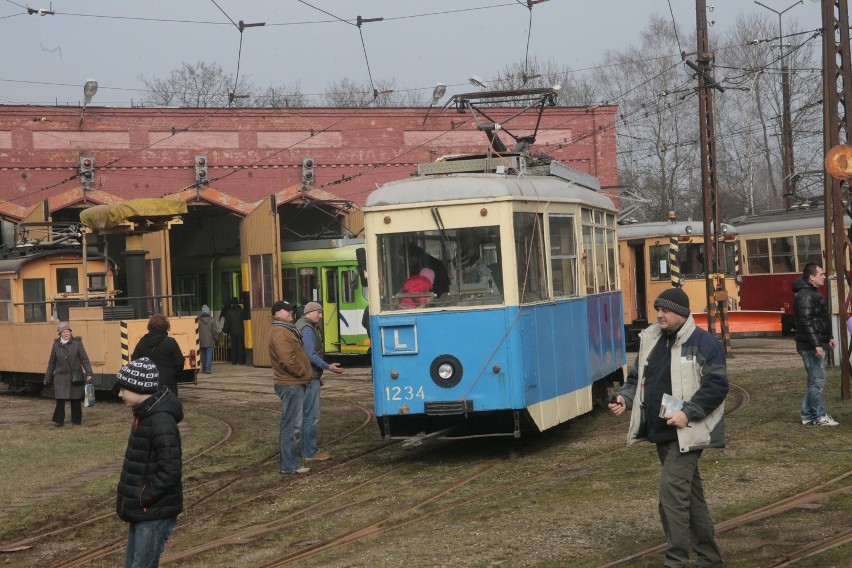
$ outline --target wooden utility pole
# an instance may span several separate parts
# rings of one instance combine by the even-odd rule
[[[825,153],[842,143],[849,143],[852,130],[852,118],[847,112],[852,104],[852,63],[850,56],[849,18],[847,0],[822,0],[823,43],[824,121],[824,149]],[[841,378],[841,396],[843,400],[850,400],[850,376],[852,372],[850,365],[850,348],[846,322],[850,312],[850,300],[847,289],[847,254],[852,233],[848,234],[844,227],[844,215],[852,215],[843,201],[844,188],[848,193],[849,179],[842,181],[826,174],[824,181],[826,262],[825,272],[834,277],[837,292],[836,299],[829,293],[829,309],[838,313]]]
[[[716,145],[714,123],[713,89],[724,90],[714,79],[710,72],[713,60],[713,55],[709,48],[706,0],[696,0],[697,30],[697,62],[693,63],[686,59],[686,63],[697,72],[698,80],[700,145],[701,149],[701,163],[705,267],[706,279],[708,331],[715,334],[715,325],[717,314],[717,303],[720,309],[722,336],[726,351],[730,351],[730,335],[728,330],[727,309],[727,293],[725,286],[724,270],[720,270],[720,259],[723,260],[721,235],[716,234],[721,228],[718,210],[718,194],[716,164]]]

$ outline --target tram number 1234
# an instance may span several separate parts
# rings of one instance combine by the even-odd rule
[[[411,400],[415,398],[425,399],[425,395],[423,387],[421,385],[415,392],[415,387],[410,386],[400,387],[394,386],[396,387],[388,387],[384,388],[386,400],[392,401]]]

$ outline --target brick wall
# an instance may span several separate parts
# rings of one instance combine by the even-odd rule
[[[13,217],[43,200],[81,189],[78,179],[70,179],[78,170],[80,155],[92,156],[97,169],[93,189],[124,199],[161,196],[192,186],[195,182],[194,158],[201,153],[207,156],[210,187],[249,203],[301,182],[303,157],[315,159],[315,186],[360,204],[378,184],[409,176],[419,163],[447,154],[484,151],[488,146],[485,134],[476,130],[470,115],[449,110],[431,109],[424,123],[426,108],[347,109],[312,108],[292,109],[195,109],[139,108],[57,107],[0,106],[0,206],[0,213]],[[575,168],[597,176],[604,187],[617,185],[616,142],[614,124],[617,107],[602,106],[591,109],[558,107],[545,109],[534,151],[546,153]],[[519,136],[530,132],[537,115],[528,113],[504,125]],[[517,109],[491,109],[488,114],[498,122],[516,113]],[[500,136],[510,149],[514,142],[504,132]]]

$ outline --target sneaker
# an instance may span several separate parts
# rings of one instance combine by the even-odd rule
[[[310,471],[310,468],[302,466],[291,472],[287,472],[281,471],[279,473],[287,475],[290,474],[304,474]]]
[[[813,425],[814,425],[814,421],[808,419],[802,418],[801,421],[802,425],[808,426]]]
[[[825,426],[832,427],[840,424],[830,416],[826,414],[818,418],[814,423],[814,425],[819,426]]]
[[[324,461],[332,459],[329,453],[323,452],[319,452],[312,456],[307,456],[303,458],[306,461]]]

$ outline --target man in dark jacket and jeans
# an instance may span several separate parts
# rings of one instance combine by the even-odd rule
[[[793,281],[792,288],[795,295],[794,310],[796,333],[795,339],[797,351],[802,357],[807,375],[807,385],[801,408],[801,421],[803,425],[836,426],[840,424],[826,413],[822,393],[826,379],[825,369],[827,357],[827,347],[833,350],[837,344],[832,336],[830,316],[825,302],[818,288],[825,284],[826,276],[821,264],[810,262],[804,266],[802,277]]]
[[[311,364],[312,374],[311,379],[306,388],[303,401],[303,413],[301,429],[301,440],[303,457],[307,461],[323,461],[331,458],[328,453],[318,451],[318,423],[321,415],[320,400],[320,388],[323,384],[322,376],[325,369],[337,374],[344,372],[338,363],[329,363],[324,359],[325,353],[322,320],[323,313],[321,304],[312,301],[305,305],[303,311],[304,315],[296,322],[295,326],[302,334],[303,346]]]
[[[157,368],[151,360],[145,357],[132,361],[121,369],[117,375],[120,390],[119,395],[132,410],[134,418],[117,491],[116,511],[119,517],[130,524],[125,559],[125,568],[156,568],[167,541],[175,526],[177,515],[183,511],[181,439],[177,424],[183,419],[182,406],[176,395],[167,388],[160,386]]]

